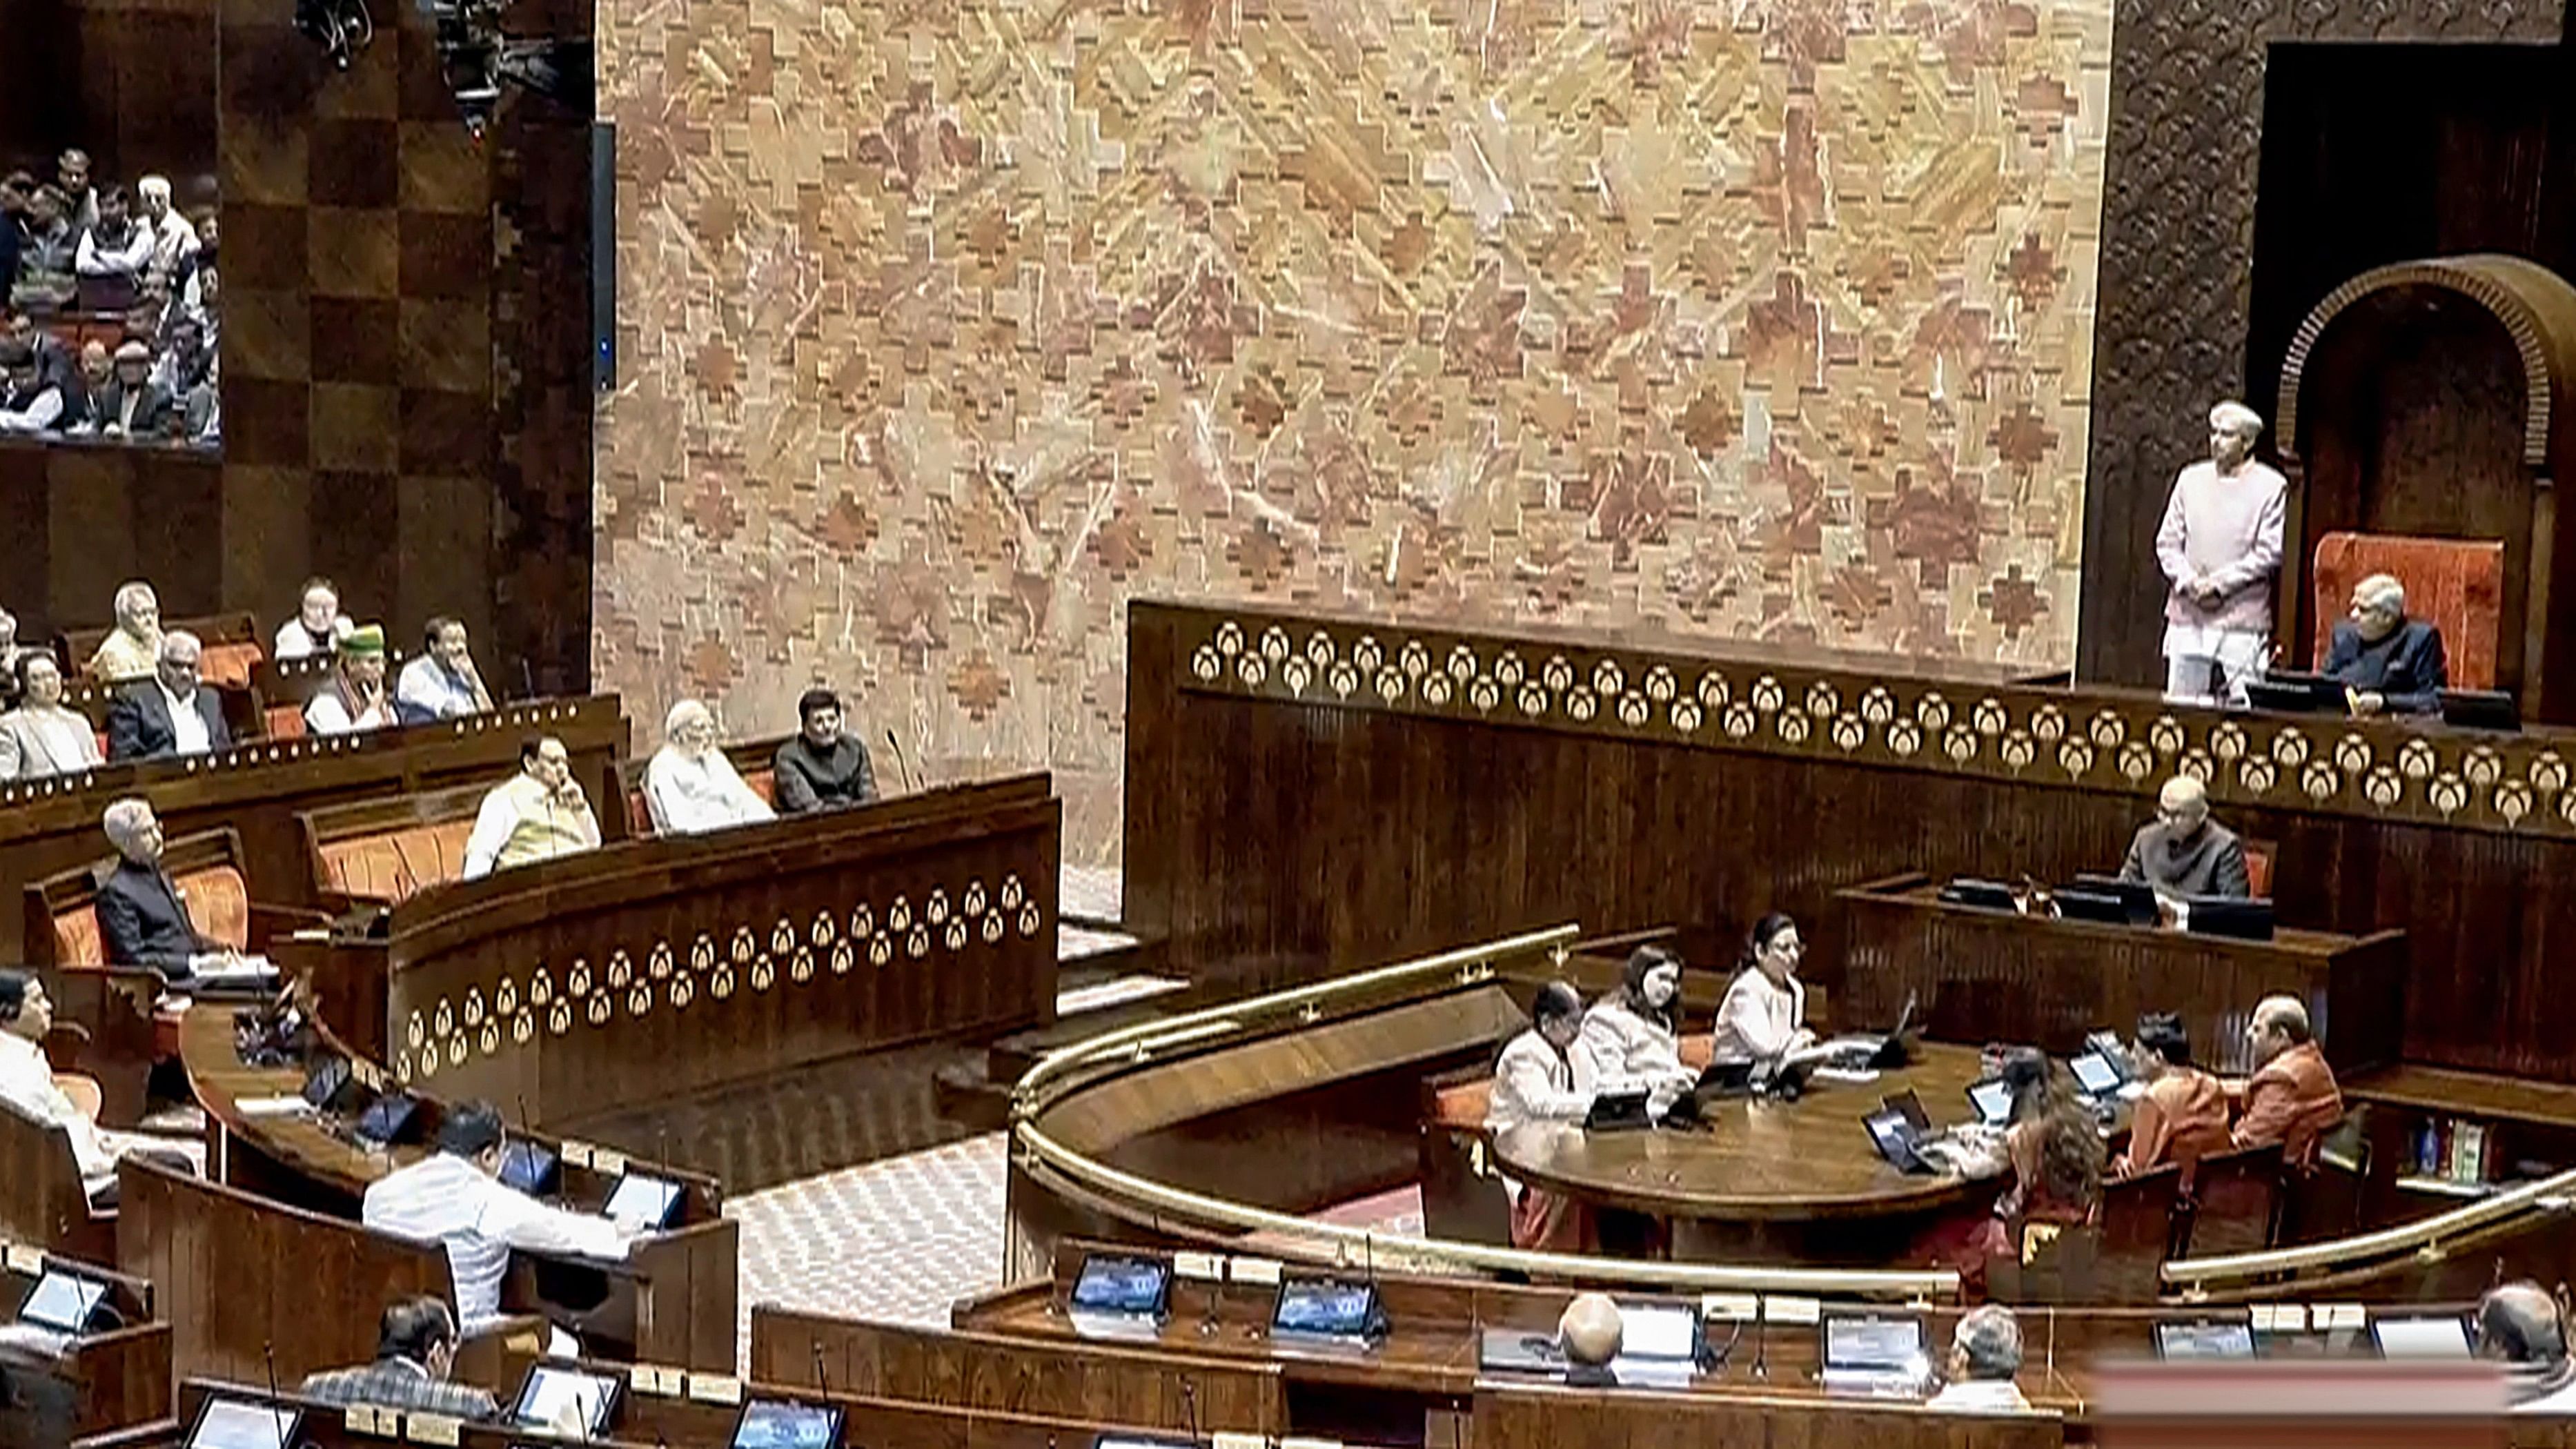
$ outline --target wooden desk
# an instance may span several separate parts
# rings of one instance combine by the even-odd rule
[[[108,803],[133,794],[151,800],[167,834],[174,837],[227,826],[241,835],[254,898],[284,906],[320,906],[296,815],[339,802],[480,782],[498,783],[516,770],[521,741],[540,732],[563,738],[579,778],[591,778],[629,747],[629,732],[616,695],[518,705],[466,719],[325,738],[249,744],[219,755],[115,766],[45,780],[0,783],[0,881],[28,883],[108,854],[99,822]],[[18,890],[0,890],[0,940],[23,941],[25,922]]]
[[[172,1393],[170,1324],[154,1319],[152,1285],[116,1272],[111,1265],[41,1254],[33,1265],[18,1262],[21,1250],[13,1244],[6,1273],[0,1279],[0,1318],[14,1318],[45,1268],[59,1268],[110,1283],[106,1304],[115,1310],[122,1326],[77,1336],[45,1370],[71,1408],[71,1434],[93,1435],[145,1423],[167,1413]]]
[[[639,840],[423,891],[395,909],[386,954],[389,964],[388,1041],[398,1077],[448,1095],[522,1104],[532,1122],[576,1129],[583,1120],[854,1052],[948,1034],[997,1035],[1052,1018],[1061,808],[1044,773],[690,837]]]
[[[1532,1123],[1502,1133],[1495,1140],[1495,1159],[1504,1174],[1602,1205],[1673,1220],[1675,1258],[1696,1261],[1776,1261],[1818,1266],[1885,1266],[1930,1217],[1999,1190],[1997,1183],[1901,1172],[1880,1158],[1860,1122],[1883,1098],[1911,1088],[1938,1127],[1972,1120],[1966,1089],[1980,1076],[1979,1052],[1971,1048],[1926,1044],[1917,1062],[1866,1085],[1818,1083],[1796,1102],[1731,1096],[1708,1103],[1704,1129],[1593,1132],[1566,1124]]]
[[[2312,1023],[2338,1073],[2353,1074],[2397,1060],[2404,1036],[2405,936],[2394,929],[2357,937],[2284,927],[2269,941],[2248,941],[2168,930],[2034,916],[1941,903],[1939,882],[1908,873],[1841,891],[1834,897],[1843,919],[1843,1022],[1886,1026],[1913,996],[1927,1036],[1950,1041],[2031,1043],[2059,1056],[2076,1052],[2088,1030],[2108,1028],[2127,1038],[2141,1012],[2163,1010],[2180,1012],[2199,1059],[2223,1064],[2242,1049],[2245,1020],[2260,997],[2279,992],[2307,1002]]]

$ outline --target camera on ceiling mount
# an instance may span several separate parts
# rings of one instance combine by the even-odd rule
[[[479,140],[487,128],[506,82],[567,107],[586,118],[592,113],[594,89],[593,47],[591,41],[509,36],[503,32],[500,19],[510,0],[418,0],[420,11],[433,24],[442,76],[470,135]]]

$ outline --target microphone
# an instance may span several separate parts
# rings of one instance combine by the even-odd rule
[[[919,786],[912,776],[904,757],[895,733],[890,727],[884,731],[884,737],[893,753],[894,759],[899,771],[906,781],[905,788],[908,792],[918,792]]]
[[[1193,1444],[1205,1442],[1201,1431],[1193,1379],[1183,1378],[1179,1386],[1188,1414],[1188,1427]]]
[[[521,700],[535,700],[538,696],[534,682],[532,666],[528,658],[523,655],[517,660],[522,683]]]
[[[273,1340],[263,1339],[263,1359],[270,1399],[269,1410],[278,1435],[283,1439],[290,1417],[289,1411],[278,1402],[282,1397],[278,1382],[273,1353]]]
[[[812,1365],[816,1379],[818,1391],[823,1397],[829,1398],[830,1389],[823,1351],[819,1339],[813,1339],[811,1343]]]

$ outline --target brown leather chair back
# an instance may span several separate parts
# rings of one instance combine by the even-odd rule
[[[425,887],[461,878],[466,844],[483,799],[496,780],[409,796],[359,801],[299,815],[317,890],[327,898],[342,896],[396,905]]]
[[[228,828],[188,835],[165,843],[164,866],[184,897],[193,924],[199,932],[240,950],[249,948],[250,895],[239,834]],[[118,861],[112,856],[41,879],[25,887],[26,952],[29,965],[107,965],[95,911],[98,887],[114,870]]]
[[[2273,1142],[2201,1158],[2195,1174],[2186,1234],[2177,1256],[2206,1257],[2260,1251],[2273,1246],[2278,1226],[2283,1168],[2281,1143]]]
[[[2169,1248],[2175,1214],[2181,1200],[2181,1167],[2168,1162],[2145,1173],[2104,1184],[2100,1216],[2100,1254],[2096,1277],[2105,1303],[2149,1303],[2159,1295],[2159,1271]]]
[[[2496,686],[2502,619],[2505,545],[2502,541],[2363,534],[2337,531],[2320,537],[2314,555],[2315,632],[2312,661],[2321,665],[2330,643],[2333,624],[2347,615],[2352,588],[2371,574],[2386,573],[2397,578],[2406,591],[2408,615],[2429,621],[2441,632],[2449,681],[2453,688],[2492,689]]]
[[[113,1258],[114,1215],[92,1212],[70,1140],[62,1127],[39,1123],[9,1107],[0,1106],[0,1235],[68,1257],[103,1263]]]

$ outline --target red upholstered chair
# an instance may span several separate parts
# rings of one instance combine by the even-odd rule
[[[2258,901],[2272,898],[2272,879],[2277,847],[2269,842],[2243,840],[2250,897]]]
[[[2452,688],[2495,689],[2502,622],[2504,544],[2500,541],[2329,532],[2319,539],[2313,561],[2315,621],[2311,666],[2323,664],[2335,622],[2347,616],[2353,586],[2376,572],[2391,574],[2405,587],[2408,615],[2430,621],[2441,633]]]

